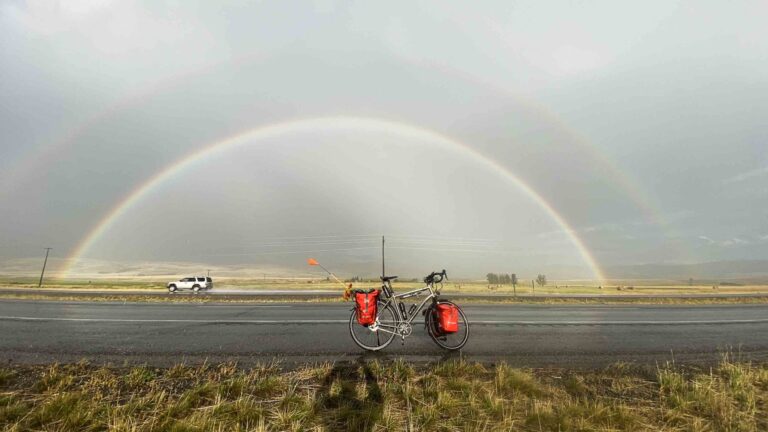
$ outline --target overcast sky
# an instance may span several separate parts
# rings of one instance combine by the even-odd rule
[[[0,260],[40,257],[43,246],[53,246],[57,258],[67,256],[116,205],[154,175],[188,155],[224,138],[276,123],[333,117],[338,127],[289,130],[205,157],[147,191],[94,240],[82,257],[115,261],[173,261],[299,268],[310,254],[349,272],[377,272],[377,235],[390,236],[392,270],[417,274],[447,267],[467,276],[494,271],[536,272],[555,267],[565,277],[590,277],[590,270],[572,237],[577,236],[601,266],[643,263],[688,263],[715,260],[768,259],[768,2],[625,2],[309,2],[11,1],[0,2]],[[487,163],[502,167],[541,197],[540,202]],[[406,131],[415,130],[445,138],[440,143]],[[547,202],[566,224],[559,223],[541,202]],[[358,127],[365,122],[398,126]]]

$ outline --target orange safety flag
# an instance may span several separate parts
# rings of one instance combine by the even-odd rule
[[[319,262],[313,258],[308,258],[307,261],[308,265],[312,266],[316,266],[319,265]]]

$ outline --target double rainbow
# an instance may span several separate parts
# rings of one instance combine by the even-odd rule
[[[511,186],[521,191],[543,209],[557,225],[563,229],[596,279],[601,281],[605,279],[602,272],[595,259],[574,230],[554,208],[540,195],[528,185],[502,165],[465,144],[431,130],[408,124],[374,118],[352,117],[340,117],[336,116],[301,119],[272,124],[248,130],[209,144],[181,158],[162,169],[142,183],[111,208],[101,220],[84,237],[67,258],[60,276],[68,278],[73,267],[110,228],[134,206],[154,190],[169,180],[211,157],[241,146],[254,145],[265,140],[293,133],[359,131],[390,134],[434,145],[446,151],[454,151],[496,174]]]

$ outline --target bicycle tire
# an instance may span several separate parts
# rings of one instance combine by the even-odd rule
[[[398,322],[396,313],[391,304],[386,306],[383,302],[378,303],[379,310],[377,313],[377,321],[383,326],[387,326],[387,330],[391,331],[392,333],[381,331],[372,331],[366,326],[361,325],[357,321],[356,310],[352,311],[349,322],[349,326],[350,334],[353,340],[359,347],[369,351],[378,351],[387,347],[392,341],[396,335]],[[376,335],[376,345],[373,344],[373,335]],[[371,343],[366,343],[370,340]]]
[[[426,312],[425,322],[428,334],[437,345],[444,349],[452,351],[458,350],[464,347],[468,340],[470,332],[470,324],[460,307],[454,303],[447,300],[441,300],[430,305]],[[439,333],[436,321],[437,310],[436,312],[436,304],[450,304],[456,307],[459,313],[459,332],[453,333]],[[464,336],[459,336],[462,332]],[[458,341],[455,343],[452,341]]]

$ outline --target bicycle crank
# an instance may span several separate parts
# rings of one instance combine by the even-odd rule
[[[398,325],[398,332],[403,340],[407,337],[411,335],[413,329],[411,324],[407,322],[403,322]]]

